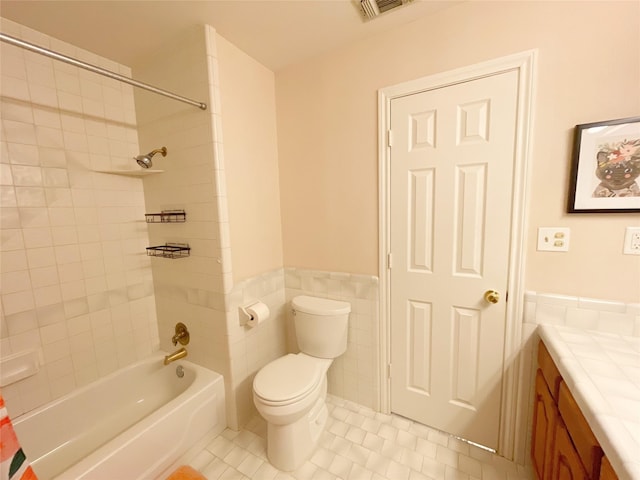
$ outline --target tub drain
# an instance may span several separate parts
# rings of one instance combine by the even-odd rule
[[[178,378],[180,378],[184,377],[184,368],[180,365],[179,364],[176,368],[176,374]]]

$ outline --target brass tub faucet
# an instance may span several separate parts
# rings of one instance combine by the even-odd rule
[[[190,335],[186,327],[187,326],[180,322],[175,325],[175,333],[172,338],[172,342],[175,347],[179,343],[182,345],[187,345],[190,340]],[[187,356],[187,350],[183,347],[173,353],[168,355],[164,357],[164,365],[167,365],[172,362],[183,358]]]
[[[175,361],[186,357],[188,353],[186,349],[183,347],[171,354],[165,356],[164,359],[164,365],[169,365],[170,363]]]

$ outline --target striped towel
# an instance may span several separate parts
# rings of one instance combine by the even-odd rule
[[[28,462],[16,436],[1,394],[0,395],[0,480],[37,480],[36,476]]]

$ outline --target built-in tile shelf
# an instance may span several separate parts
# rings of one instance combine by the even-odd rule
[[[164,173],[164,170],[154,170],[142,169],[140,170],[94,170],[98,173],[103,173],[117,175],[135,177],[142,177],[160,173]]]

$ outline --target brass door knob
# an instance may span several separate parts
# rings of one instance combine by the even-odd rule
[[[500,299],[500,293],[494,290],[487,290],[484,295],[484,297],[485,301],[492,304],[496,304],[498,303]]]

